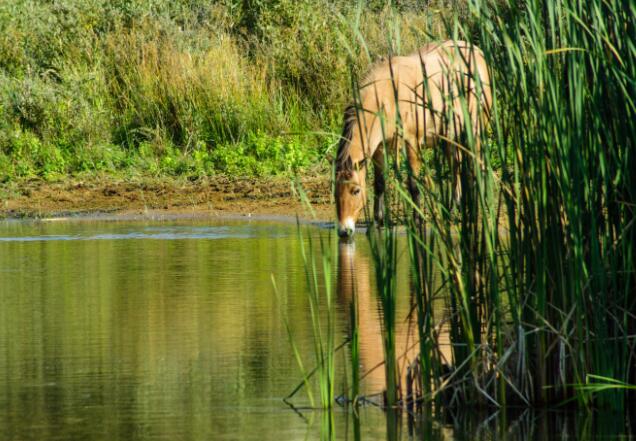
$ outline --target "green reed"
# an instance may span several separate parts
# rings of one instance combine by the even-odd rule
[[[359,318],[357,294],[354,289],[353,298],[350,305],[350,361],[352,378],[351,395],[351,399],[356,403],[360,393],[360,370],[359,368],[360,364],[359,341]]]
[[[570,403],[583,407],[599,406],[622,410],[635,379],[633,337],[636,326],[634,297],[636,282],[634,253],[636,245],[634,229],[636,97],[635,1],[592,0],[584,4],[574,0],[540,1],[470,0],[470,20],[448,23],[447,36],[476,42],[489,62],[494,97],[488,123],[475,138],[471,127],[464,127],[456,140],[438,139],[418,180],[422,205],[416,206],[401,185],[411,172],[398,164],[392,183],[402,200],[409,245],[420,341],[421,401],[450,396],[443,404],[503,406],[508,404],[547,405]],[[387,333],[394,322],[395,229],[389,228],[370,235]],[[438,329],[443,319],[433,315],[435,276],[446,297],[452,354],[449,367],[442,363]],[[460,168],[461,198],[456,200],[452,166],[444,149],[462,149]],[[582,387],[588,378],[605,379],[602,385]],[[465,91],[458,85],[463,111],[467,115]],[[387,373],[395,355],[385,349]],[[387,397],[392,400],[391,378],[387,375]],[[480,89],[480,78],[472,78]],[[392,345],[388,333],[385,344]]]
[[[337,291],[340,302],[347,306],[349,311],[349,339],[348,343],[349,351],[349,362],[351,373],[351,382],[350,393],[346,392],[349,396],[350,400],[356,405],[360,394],[360,356],[359,327],[360,323],[358,295],[358,279],[363,276],[356,272],[355,251],[355,243],[340,241],[338,245],[338,270]],[[345,390],[349,388],[345,384]]]
[[[319,407],[325,410],[331,410],[335,402],[335,364],[336,352],[342,348],[346,342],[336,347],[335,343],[336,333],[336,314],[333,293],[333,284],[334,280],[332,256],[332,236],[327,237],[319,236],[317,248],[314,239],[307,227],[303,229],[298,223],[298,240],[306,276],[306,289],[309,306],[309,316],[313,338],[313,362],[314,368],[309,373],[305,367],[305,363],[297,346],[289,323],[285,315],[285,323],[294,354],[303,378],[302,382],[283,401],[288,402],[304,386],[312,408],[316,406],[312,387],[314,383],[310,382],[312,376],[317,375],[317,386],[320,398]],[[280,297],[274,276],[272,276],[273,287],[280,301]],[[305,193],[299,188],[301,198],[304,203],[308,203]],[[326,421],[332,421],[334,416],[330,416]]]
[[[381,229],[374,228],[370,230],[368,235],[376,276],[376,283],[380,302],[382,325],[382,336],[384,355],[384,362],[386,385],[385,406],[394,407],[397,403],[400,396],[396,347],[396,307],[397,285],[396,271],[397,265],[397,243],[395,226]]]
[[[314,339],[314,355],[317,368],[321,408],[332,409],[335,399],[335,308],[332,290],[333,279],[332,274],[332,264],[330,248],[330,241],[320,238],[320,261],[316,257],[313,240],[310,235],[305,236],[309,246],[307,249],[304,243],[304,238],[299,235],[306,276],[311,321]],[[321,308],[326,311],[326,319],[322,320]]]
[[[396,318],[398,236],[395,225],[368,230],[381,308],[387,407],[409,403],[436,403],[435,408],[462,406],[554,405],[569,404],[585,408],[602,407],[623,411],[635,383],[633,336],[636,330],[634,200],[635,193],[636,85],[636,25],[634,0],[553,1],[469,0],[467,20],[448,20],[445,37],[472,41],[482,49],[490,68],[493,103],[479,120],[480,128],[462,127],[455,140],[440,136],[424,156],[422,173],[415,177],[409,167],[395,162],[385,178],[390,184],[385,207],[392,210],[392,219],[405,223],[412,278],[411,286],[419,340],[419,359],[409,370],[418,387],[405,397],[398,373],[396,347]],[[404,187],[407,179],[416,181],[421,198],[418,206]],[[462,84],[457,86],[461,112],[468,117],[467,92]],[[316,345],[316,358],[332,366],[325,355],[330,343]],[[356,308],[352,308],[352,336],[358,337]],[[461,150],[458,178],[452,153]],[[445,314],[433,312],[437,301],[446,303]],[[441,336],[448,332],[451,351],[445,349]],[[357,371],[357,354],[352,350],[352,371]],[[333,388],[333,378],[325,377],[326,389]],[[470,78],[479,92],[482,79]],[[310,270],[317,265],[309,259],[305,263]],[[461,185],[461,197],[457,198],[457,178]],[[307,276],[310,283],[318,287],[316,278]],[[312,303],[320,302],[316,289]]]
[[[507,267],[516,269],[516,280],[506,279],[503,287],[508,294],[510,306],[519,310],[516,339],[525,350],[516,354],[526,368],[522,373],[535,387],[527,386],[527,400],[543,404],[575,398],[582,406],[593,403],[571,386],[591,374],[626,382],[634,376],[629,338],[634,328],[634,248],[634,135],[636,130],[633,80],[636,69],[636,49],[629,43],[635,37],[634,2],[601,1],[579,2],[565,0],[554,2],[529,2],[522,11],[512,1],[504,12],[500,3],[476,2],[473,6],[479,15],[474,27],[480,31],[480,44],[490,62],[499,99],[493,109],[493,147],[504,160],[501,172],[501,199],[506,211],[501,223],[510,231],[508,243],[501,246]],[[593,404],[623,409],[625,394],[614,389],[597,395]],[[508,16],[504,24],[501,13]]]

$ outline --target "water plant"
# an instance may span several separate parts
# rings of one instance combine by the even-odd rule
[[[406,224],[420,346],[418,392],[405,401],[432,402],[445,406],[470,405],[504,407],[509,404],[538,405],[575,404],[582,408],[601,407],[623,410],[636,373],[633,367],[633,332],[636,327],[634,293],[636,283],[634,221],[634,169],[636,48],[631,43],[636,32],[633,1],[628,8],[623,2],[594,0],[585,4],[572,0],[551,2],[468,0],[469,20],[448,20],[444,37],[476,42],[490,64],[493,101],[476,123],[487,124],[476,131],[470,126],[455,128],[453,139],[441,135],[423,159],[427,163],[418,177],[399,160],[385,177],[394,192],[385,205],[403,214],[397,219]],[[368,229],[382,314],[388,407],[400,404],[394,353],[396,236],[394,227]],[[468,113],[468,96],[460,81],[455,87],[461,105],[445,107],[445,121],[454,121],[452,112]],[[448,326],[451,346],[451,358],[443,360],[439,329]],[[403,187],[407,178],[416,178],[422,199],[419,205]],[[433,305],[443,291],[447,305],[447,317],[435,317]],[[452,174],[458,168],[461,198]],[[479,89],[481,78],[472,78]]]
[[[312,407],[316,406],[313,396],[312,387],[309,383],[312,376],[317,373],[317,384],[320,399],[319,408],[330,410],[335,403],[335,365],[336,351],[343,346],[335,347],[335,306],[332,292],[333,284],[332,262],[330,249],[331,241],[323,237],[319,237],[319,257],[314,247],[314,238],[309,234],[303,235],[303,230],[299,223],[298,228],[299,241],[305,272],[307,295],[309,302],[309,316],[312,328],[314,361],[315,368],[309,373],[305,370],[305,364],[294,342],[293,336],[288,323],[286,322],[289,338],[297,361],[303,377],[303,381],[286,399],[290,398],[304,385]],[[277,289],[274,276],[272,276],[273,285],[278,298],[281,299]]]
[[[396,407],[400,398],[400,387],[396,348],[396,323],[398,318],[396,312],[397,283],[396,268],[398,259],[396,233],[396,227],[389,227],[381,229],[374,228],[369,230],[368,236],[375,268],[376,284],[380,301],[380,314],[382,321],[382,337],[384,356],[384,364],[386,384],[385,399],[385,405],[390,408]]]
[[[414,385],[406,395],[401,387],[395,350],[397,237],[395,225],[368,228],[381,311],[387,407],[435,402],[435,408],[463,406],[568,405],[625,410],[635,381],[633,336],[636,329],[634,294],[636,283],[634,220],[636,107],[636,48],[631,43],[636,35],[633,1],[592,0],[584,5],[574,0],[540,1],[468,0],[465,20],[449,19],[442,37],[472,41],[480,47],[490,67],[493,101],[478,121],[482,130],[461,126],[452,137],[438,136],[432,149],[423,154],[424,168],[416,177],[406,164],[394,160],[384,179],[390,184],[385,207],[390,208],[393,221],[406,225],[411,272],[411,291],[417,322],[420,353],[416,363],[408,368]],[[445,121],[453,121],[452,112],[468,112],[467,95],[460,84],[456,89],[461,102],[459,107],[447,106]],[[416,179],[422,203],[413,200],[403,184],[408,179]],[[462,192],[459,198],[453,171],[458,170]],[[450,351],[446,350],[441,330],[449,334]],[[442,300],[447,306],[443,314],[433,307]],[[353,69],[354,97],[357,83]],[[472,78],[479,88],[482,79]]]
[[[467,129],[455,140],[441,139],[419,179],[423,206],[414,206],[407,192],[399,192],[405,202],[420,331],[422,401],[430,400],[435,394],[429,393],[439,375],[439,363],[434,363],[431,348],[440,343],[430,337],[431,286],[426,284],[435,268],[448,294],[451,339],[453,353],[451,383],[454,397],[463,396],[462,403],[503,406],[510,402],[551,405],[571,402],[583,407],[599,406],[625,410],[628,387],[594,387],[594,397],[573,384],[583,384],[586,378],[606,378],[605,385],[623,385],[634,380],[633,351],[635,264],[634,257],[634,134],[636,127],[633,78],[636,71],[636,51],[631,43],[636,28],[631,9],[619,2],[593,1],[583,5],[571,0],[515,2],[476,0],[468,2],[471,20],[465,24],[450,22],[446,32],[455,38],[472,39],[480,46],[489,62],[495,96],[490,113],[490,125],[481,140],[472,139]],[[449,148],[461,148],[461,200],[454,202],[448,157],[442,151]],[[407,214],[413,211],[424,220],[422,228]]]

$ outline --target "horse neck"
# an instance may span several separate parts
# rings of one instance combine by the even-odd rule
[[[387,141],[392,138],[392,134],[384,133],[380,119],[374,115],[367,115],[358,122],[353,128],[352,137],[350,143],[349,154],[354,164],[359,162],[366,157],[370,161],[379,146],[386,136]]]

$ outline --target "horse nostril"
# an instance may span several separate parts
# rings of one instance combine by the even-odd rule
[[[339,237],[344,238],[351,238],[355,231],[355,222],[350,218],[338,223],[338,233]]]

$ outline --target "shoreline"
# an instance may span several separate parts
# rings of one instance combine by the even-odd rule
[[[169,177],[137,177],[129,178],[106,176],[76,177],[55,181],[36,179],[0,184],[0,219],[17,219],[48,220],[77,219],[128,220],[152,219],[157,220],[205,218],[272,219],[329,221],[333,219],[334,213],[329,178],[322,176],[308,176],[300,178],[300,183],[314,212],[313,216],[306,204],[302,203],[290,177],[250,178],[205,177],[194,180]]]

